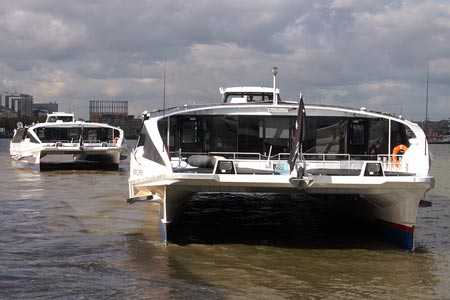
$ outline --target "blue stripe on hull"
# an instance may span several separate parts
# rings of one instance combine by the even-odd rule
[[[17,160],[22,167],[27,168],[31,168],[35,170],[40,171],[40,165],[38,164],[33,163],[25,161]]]
[[[414,227],[410,227],[398,224],[387,222],[382,220],[378,220],[377,224],[382,238],[396,246],[410,251],[414,250]]]

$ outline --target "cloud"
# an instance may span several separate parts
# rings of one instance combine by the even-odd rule
[[[358,88],[363,92],[378,92],[383,91],[395,89],[393,90],[404,90],[412,87],[409,84],[401,82],[384,81],[382,82],[377,82],[365,83],[361,84]]]
[[[436,119],[447,117],[450,110],[450,89],[448,83],[450,79],[450,3],[438,1],[413,1],[329,0],[317,2],[292,0],[272,1],[180,1],[137,0],[132,3],[117,0],[81,1],[42,0],[38,1],[5,1],[0,4],[0,37],[6,46],[0,47],[0,90],[13,89],[32,94],[37,102],[56,101],[63,107],[76,107],[81,116],[86,118],[88,114],[88,101],[93,99],[128,100],[133,113],[160,107],[163,91],[164,60],[166,60],[166,94],[169,105],[190,103],[218,102],[218,86],[272,85],[271,68],[278,65],[279,71],[277,83],[281,89],[283,99],[297,99],[300,92],[304,94],[306,103],[324,103],[356,107],[365,106],[373,110],[398,112],[417,120],[423,118],[427,61],[430,67],[430,117]]]

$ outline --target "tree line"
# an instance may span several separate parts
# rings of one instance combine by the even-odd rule
[[[12,137],[14,131],[17,127],[17,123],[21,121],[23,125],[30,125],[34,123],[43,122],[45,122],[46,117],[45,116],[39,117],[21,116],[17,116],[19,117],[0,117],[0,128],[4,128],[4,131],[0,132],[0,136],[5,137]]]

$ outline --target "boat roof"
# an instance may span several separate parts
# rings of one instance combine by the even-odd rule
[[[187,105],[187,104],[162,110],[155,110],[149,114],[146,112],[142,113],[148,118],[161,117],[182,114],[217,114],[220,110],[227,114],[262,114],[291,115],[294,113],[293,109],[297,109],[300,101],[290,101],[280,100],[276,102],[271,101],[258,101],[252,102],[242,101],[235,101],[225,102],[224,99],[229,95],[240,93],[245,95],[258,94],[269,94],[273,95],[274,87],[240,86],[242,87],[223,87],[219,88],[222,98],[222,103],[201,104]],[[380,117],[399,121],[403,123],[415,124],[415,123],[405,119],[401,116],[396,116],[390,113],[382,112],[372,111],[364,107],[358,108],[351,108],[342,106],[321,104],[305,104],[306,114],[312,115],[337,116],[341,117],[350,116],[359,116],[369,118],[375,118]],[[278,96],[280,89],[275,89]]]
[[[76,127],[93,128],[110,128],[122,131],[119,127],[108,125],[110,124],[102,123],[90,122],[86,122],[82,120],[75,120],[73,113],[57,112],[47,114],[47,120],[43,123],[34,123],[27,127],[30,129],[43,128],[47,127],[48,128],[72,128]]]
[[[283,101],[276,104],[265,102],[239,103],[220,103],[184,105],[168,108],[165,111],[160,109],[149,113],[144,111],[143,115],[152,118],[156,118],[167,117],[182,114],[190,115],[207,114],[220,114],[222,113],[235,115],[240,114],[271,115],[269,114],[282,115],[297,115],[297,110],[300,102],[290,101]],[[337,116],[341,117],[350,116],[357,116],[369,118],[382,118],[394,120],[404,123],[415,124],[414,122],[405,119],[401,116],[396,116],[390,113],[374,111],[368,109],[364,107],[358,108],[353,108],[335,105],[319,104],[309,104],[305,103],[306,116],[310,115]]]
[[[37,123],[33,125],[28,127],[29,129],[34,130],[38,128],[108,128],[117,130],[122,131],[122,129],[121,128],[102,123],[95,123],[80,121],[75,121],[73,122],[61,122],[41,123]]]

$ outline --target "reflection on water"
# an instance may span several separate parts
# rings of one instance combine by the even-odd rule
[[[262,195],[202,194],[186,203],[186,213],[177,224],[178,244],[163,245],[159,240],[156,205],[143,203],[126,205],[127,191],[128,167],[125,163],[120,172],[94,171],[61,171],[41,173],[16,166],[8,157],[7,144],[0,140],[0,245],[0,298],[7,299],[356,299],[444,299],[450,295],[450,219],[448,166],[450,159],[450,146],[431,147],[434,154],[433,172],[437,179],[436,189],[426,197],[434,205],[419,209],[417,229],[417,252],[411,253],[394,248],[376,239],[360,224],[356,229],[352,219],[344,220],[304,197],[280,195]]]

